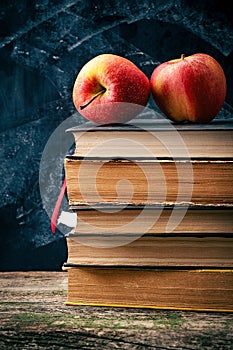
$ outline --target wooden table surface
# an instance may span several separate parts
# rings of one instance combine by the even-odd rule
[[[36,272],[0,272],[0,281],[1,304],[0,309],[0,349],[91,349],[134,349],[202,349],[233,349],[233,313],[217,313],[159,310],[120,308],[94,307],[89,306],[83,307],[65,306],[67,291],[67,272]]]

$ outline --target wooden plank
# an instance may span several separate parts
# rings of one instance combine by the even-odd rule
[[[204,349],[218,349],[231,350],[233,339],[233,321],[232,314],[183,311],[175,311],[121,308],[93,307],[84,306],[74,307],[69,307],[65,305],[67,290],[68,277],[66,272],[44,271],[27,272],[0,272],[0,293],[1,297],[0,308],[0,348],[4,350],[13,349],[60,349],[64,348],[85,349],[137,349]]]

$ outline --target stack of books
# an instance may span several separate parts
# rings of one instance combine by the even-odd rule
[[[206,125],[190,124],[175,125],[163,119],[136,119],[126,124],[120,125],[94,125],[88,122],[84,125],[67,130],[73,133],[75,141],[75,153],[65,158],[65,171],[69,206],[77,215],[76,228],[67,235],[68,257],[64,267],[68,272],[68,290],[67,305],[99,305],[170,309],[222,311],[233,311],[233,136],[233,120],[216,120]]]

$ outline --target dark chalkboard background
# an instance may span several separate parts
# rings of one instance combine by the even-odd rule
[[[227,1],[210,1],[115,0],[104,1],[52,0],[31,1],[27,0],[0,1],[0,102],[1,115],[0,122],[0,169],[1,173],[0,190],[0,223],[1,233],[0,256],[0,270],[59,270],[68,255],[64,233],[58,231],[55,235],[51,234],[49,217],[43,207],[39,189],[39,170],[42,153],[47,142],[53,132],[62,122],[75,113],[71,97],[73,84],[77,73],[86,62],[98,54],[109,52],[127,57],[139,66],[149,77],[153,70],[159,63],[179,57],[182,52],[187,55],[198,52],[205,52],[216,58],[222,66],[227,77],[228,89],[226,101],[218,117],[228,118],[232,117],[233,95],[233,39],[232,14]],[[84,122],[83,117],[76,115],[77,124]],[[52,184],[59,190],[61,183]],[[151,99],[148,106],[155,107]]]

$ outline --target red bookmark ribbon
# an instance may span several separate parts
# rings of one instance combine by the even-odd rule
[[[66,179],[65,177],[59,194],[59,195],[55,205],[51,219],[51,224],[50,222],[52,232],[55,233],[56,231],[57,221],[61,205],[66,189]]]

